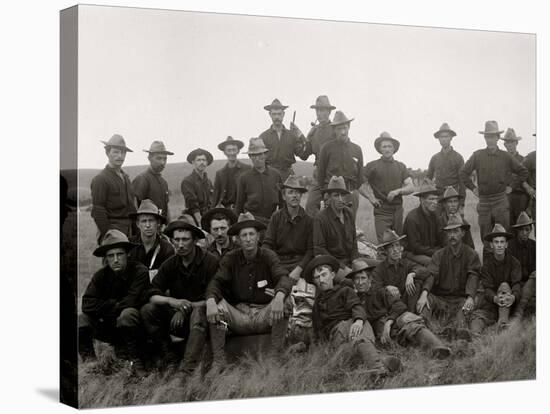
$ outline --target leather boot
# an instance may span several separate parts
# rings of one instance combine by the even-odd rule
[[[145,368],[141,359],[139,346],[138,339],[137,329],[128,327],[123,328],[119,328],[120,330],[122,342],[122,346],[124,350],[125,359],[129,360],[131,364],[132,371],[136,376],[141,378],[147,375]]]
[[[356,344],[357,349],[360,355],[362,360],[367,366],[368,370],[377,370],[382,372],[386,370],[386,368],[383,363],[378,352],[375,347],[372,341],[361,341]]]
[[[442,359],[446,358],[450,356],[451,352],[450,348],[444,345],[442,341],[434,334],[430,330],[423,328],[416,333],[416,339],[422,347],[427,349],[431,352],[434,357],[438,359]]]
[[[199,363],[204,347],[206,340],[206,333],[204,327],[199,327],[191,330],[185,349],[185,352],[182,364],[182,369],[184,373],[188,374],[192,374]]]
[[[164,363],[165,369],[169,375],[171,375],[178,371],[179,367],[179,359],[178,357],[172,348],[172,343],[168,340],[160,340],[159,344],[161,359]]]
[[[90,327],[80,327],[78,331],[78,350],[83,362],[87,362],[95,360],[96,356],[95,351],[93,345],[93,340],[92,331]]]
[[[498,311],[498,319],[497,324],[498,328],[497,328],[499,331],[507,328],[509,325],[510,307],[499,306]]]
[[[286,336],[288,324],[288,318],[283,318],[276,323],[272,326],[271,335],[271,351],[272,355],[280,354],[284,347]]]
[[[513,316],[519,319],[523,318],[524,313],[530,300],[535,296],[536,284],[536,279],[530,277],[525,283],[522,289],[521,298],[518,304],[517,303],[516,309]]]
[[[221,371],[226,364],[225,346],[226,336],[226,329],[224,325],[220,324],[216,324],[210,323],[209,326],[210,339],[212,352],[212,362],[211,371],[215,372],[217,371]]]

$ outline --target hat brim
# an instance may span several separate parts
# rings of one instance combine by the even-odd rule
[[[182,220],[175,220],[168,224],[163,233],[171,239],[175,230],[184,230],[189,231],[198,239],[203,239],[206,237],[203,231],[197,227],[193,225]]]
[[[166,217],[163,216],[159,214],[151,212],[137,212],[135,213],[130,213],[128,214],[129,218],[133,219],[133,220],[137,219],[139,215],[150,215],[154,216],[160,220],[163,224],[166,224]]]
[[[522,227],[534,225],[536,221],[532,220],[530,222],[519,224],[513,225],[509,227],[514,228],[516,228],[517,229]]]
[[[332,110],[336,109],[336,107],[331,105],[311,105],[310,108],[313,109],[327,109]]]
[[[523,137],[519,136],[515,138],[508,138],[502,137],[499,139],[506,142],[507,141],[514,141],[516,142],[522,140],[522,138]]]
[[[366,271],[375,269],[378,266],[374,265],[369,265],[368,263],[364,262],[365,264],[365,266],[359,269],[353,271],[347,274],[345,277],[351,279],[357,274],[363,271]]]
[[[316,267],[323,265],[329,265],[333,271],[337,272],[340,267],[340,263],[337,259],[332,256],[328,255],[321,255],[314,258],[309,262],[304,271],[304,279],[309,283],[313,283],[313,273]]]
[[[514,237],[513,234],[506,232],[493,232],[495,233],[490,233],[485,236],[484,237],[483,239],[488,242],[492,242],[492,240],[496,237],[506,237],[508,241]]]
[[[420,197],[424,195],[435,195],[439,196],[441,195],[441,191],[436,189],[434,190],[429,190],[416,192],[412,194],[413,196]]]
[[[459,194],[451,196],[448,197],[444,197],[440,198],[438,202],[440,203],[444,203],[447,200],[453,198],[458,198],[459,200],[464,199],[464,196],[463,196]]]
[[[229,141],[224,141],[217,146],[220,151],[224,151],[226,146],[229,145],[235,145],[238,147],[239,151],[244,147],[244,143],[242,141],[238,140],[233,140]]]
[[[352,123],[351,122],[355,119],[353,118],[350,119],[345,121],[337,122],[338,123],[332,122],[329,124],[332,126],[336,126],[346,124]]]
[[[462,228],[465,230],[469,230],[471,226],[468,224],[452,224],[454,225],[449,225],[442,228],[445,231],[454,229],[458,228]]]
[[[267,105],[263,108],[267,111],[269,111],[273,109],[280,109],[284,110],[288,108],[288,106],[280,105]]]
[[[97,257],[104,257],[109,250],[117,248],[124,248],[127,252],[136,246],[138,245],[136,244],[131,242],[127,242],[121,241],[122,242],[118,242],[108,245],[103,245],[98,247],[93,251],[93,255]]]
[[[375,139],[374,146],[375,148],[378,153],[382,154],[382,152],[380,148],[382,142],[385,141],[391,141],[394,145],[395,151],[394,149],[394,154],[397,153],[400,147],[400,142],[396,139],[392,137],[378,137]]]
[[[205,150],[198,151],[194,150],[188,155],[186,159],[187,159],[188,163],[192,164],[195,158],[199,155],[205,155],[207,159],[207,164],[208,166],[212,164],[213,160],[213,158],[212,154]]]
[[[500,131],[479,131],[478,130],[479,134],[488,135],[499,135],[503,133],[504,131],[502,130]]]
[[[433,134],[435,138],[439,138],[439,135],[444,132],[447,132],[451,134],[451,137],[455,137],[457,135],[456,132],[450,129],[448,130],[439,130],[437,131]]]
[[[340,194],[347,195],[351,194],[351,192],[345,189],[336,188],[330,189],[326,188],[328,189],[321,189],[321,193],[323,194],[328,193],[332,193],[336,192]]]
[[[99,141],[103,143],[105,147],[109,147],[121,149],[126,151],[127,152],[132,152],[134,151],[125,146],[118,145],[114,145],[109,143],[105,141]]]
[[[236,223],[229,228],[228,233],[231,236],[238,235],[240,231],[244,228],[250,228],[250,227],[254,228],[259,231],[265,230],[266,226],[262,223],[256,220],[246,220]]]
[[[283,184],[278,184],[278,187],[280,191],[283,191],[285,188],[297,190],[301,192],[301,193],[305,193],[308,191],[307,188],[303,187],[295,187]]]
[[[243,154],[250,155],[255,155],[262,154],[270,151],[266,147],[266,149],[259,151],[253,151],[243,152]]]
[[[408,236],[405,235],[401,235],[403,236],[400,236],[396,239],[391,240],[380,244],[376,246],[377,249],[381,248],[396,242],[402,240]]]
[[[229,226],[231,226],[237,221],[237,217],[235,213],[229,209],[221,207],[217,207],[207,211],[201,218],[201,225],[203,229],[209,233],[211,229],[210,224],[213,216],[217,214],[222,214],[228,217],[229,222]]]
[[[157,154],[170,155],[174,155],[174,153],[169,151],[158,151],[142,150],[145,152],[151,154]]]

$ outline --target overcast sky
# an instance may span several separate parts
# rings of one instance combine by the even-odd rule
[[[350,131],[350,138],[362,147],[366,162],[379,157],[373,146],[374,139],[383,131],[388,131],[402,143],[396,158],[413,168],[427,168],[430,157],[440,148],[432,133],[445,121],[459,134],[453,141],[454,148],[468,158],[473,151],[484,146],[481,131],[486,120],[495,119],[503,130],[512,126],[523,138],[518,148],[523,155],[535,149],[535,71],[535,35],[367,24],[90,6],[79,6],[79,167],[84,168],[102,168],[107,161],[100,140],[106,140],[114,133],[121,133],[134,152],[127,155],[126,165],[147,164],[145,149],[156,139],[163,140],[168,149],[176,153],[168,162],[183,162],[191,149],[202,147],[212,152],[215,158],[224,158],[217,146],[228,134],[246,142],[269,127],[270,119],[263,107],[277,97],[288,106],[285,121],[287,126],[295,109],[297,126],[306,134],[316,114],[309,107],[320,93],[328,95],[332,104],[353,120]]]

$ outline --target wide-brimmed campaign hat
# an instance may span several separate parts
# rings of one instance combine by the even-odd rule
[[[119,134],[115,134],[107,141],[99,141],[103,143],[105,147],[112,147],[122,149],[126,151],[127,152],[134,152],[129,148],[127,147],[124,138]]]
[[[501,140],[506,141],[518,141],[522,139],[522,137],[521,136],[517,136],[514,129],[512,128],[508,128],[505,133]]]
[[[400,142],[397,139],[393,138],[389,132],[384,131],[375,139],[374,144],[375,150],[381,154],[382,154],[381,147],[382,142],[384,141],[388,141],[388,140],[392,142],[394,146],[394,155],[398,151],[400,146]]]
[[[204,149],[200,148],[197,148],[189,153],[187,157],[187,161],[192,164],[196,157],[202,155],[206,156],[207,161],[207,165],[209,165],[213,162],[213,158],[212,154],[208,151]]]
[[[349,190],[346,189],[345,181],[343,177],[341,176],[332,176],[326,188],[321,190],[322,193],[330,193],[328,194],[335,192],[342,194],[351,194]]]
[[[465,223],[460,214],[451,214],[449,216],[445,227],[443,227],[443,230],[450,230],[458,228],[462,228],[466,230],[470,229],[470,225]]]
[[[328,109],[332,110],[336,109],[336,107],[330,104],[329,98],[325,95],[321,95],[316,98],[315,104],[310,106],[311,109]]]
[[[153,141],[151,145],[149,150],[142,150],[145,152],[152,154],[156,153],[170,155],[174,155],[174,153],[166,149],[165,144],[161,141]]]
[[[500,135],[500,134],[505,131],[499,129],[497,121],[491,120],[485,122],[485,130],[483,131],[479,131],[480,134],[495,134]]]
[[[418,190],[411,195],[415,196],[420,197],[427,195],[433,194],[439,196],[441,193],[441,191],[437,189],[434,184],[426,180],[421,183],[421,184]]]
[[[241,213],[238,218],[237,222],[230,227],[228,231],[228,235],[232,236],[234,235],[238,235],[240,231],[244,228],[248,228],[252,227],[259,231],[266,229],[266,226],[262,223],[256,220],[250,212]]]
[[[286,180],[284,183],[279,185],[280,190],[282,190],[285,188],[294,189],[304,193],[308,191],[306,187],[301,184],[298,176],[294,175],[290,175]]]
[[[376,268],[376,265],[368,263],[367,259],[363,258],[359,258],[359,259],[353,261],[351,267],[352,269],[353,270],[344,277],[352,279],[357,273],[358,273],[362,271],[367,271]]]
[[[440,203],[442,203],[451,198],[452,198],[456,197],[460,199],[464,198],[463,196],[459,194],[453,186],[448,186],[439,200]]]
[[[217,207],[209,210],[202,216],[201,221],[201,225],[204,230],[210,233],[211,226],[210,228],[212,218],[216,215],[221,215],[227,218],[229,227],[231,226],[237,221],[237,217],[235,213],[231,210],[226,208],[221,207]]]
[[[123,248],[127,251],[138,245],[129,241],[127,236],[122,232],[116,229],[109,229],[104,235],[101,242],[100,246],[94,250],[93,255],[97,257],[104,257],[109,250],[116,248]]]
[[[284,110],[288,108],[289,107],[284,105],[278,100],[280,99],[275,98],[272,102],[271,104],[264,106],[264,109],[268,111],[275,109],[282,109]]]
[[[264,142],[262,138],[250,138],[248,149],[244,154],[247,154],[252,155],[264,153],[269,151],[270,150],[266,147]]]
[[[161,212],[158,207],[154,204],[152,200],[148,199],[145,199],[141,201],[137,212],[128,214],[130,218],[135,219],[141,214],[147,214],[152,215],[162,221],[160,222],[166,223],[166,218],[160,214]]]
[[[399,236],[394,230],[390,229],[386,229],[383,234],[382,239],[382,243],[375,247],[379,248],[384,247],[393,243],[397,241],[399,241],[407,237],[406,235]]]
[[[242,141],[234,139],[233,137],[229,136],[224,140],[224,141],[219,144],[218,145],[218,149],[222,151],[224,151],[226,146],[229,145],[236,145],[239,150],[240,150],[244,147],[244,143]]]
[[[488,234],[483,237],[484,240],[490,242],[496,237],[500,237],[501,236],[506,237],[509,241],[509,239],[513,238],[513,234],[507,232],[505,228],[500,224],[499,223],[495,223],[491,233]]]
[[[340,267],[340,263],[337,259],[330,255],[319,255],[314,258],[309,262],[304,271],[304,279],[309,283],[313,283],[313,274],[315,269],[319,266],[324,265],[328,265],[334,272],[338,271]]]
[[[536,222],[530,218],[528,214],[524,211],[522,211],[519,215],[516,224],[511,226],[513,228],[518,228],[534,224]]]
[[[443,123],[440,127],[438,131],[437,131],[433,134],[435,138],[439,138],[439,135],[444,132],[448,132],[451,136],[452,137],[456,136],[456,132],[451,129],[447,123]]]
[[[163,233],[171,239],[175,230],[184,230],[189,231],[198,239],[203,239],[206,237],[203,231],[199,228],[187,221],[182,218],[177,218],[179,219],[174,220],[168,224]]]
[[[336,111],[333,119],[331,123],[332,126],[334,126],[351,123],[354,119],[355,118],[348,119],[345,114],[341,111]]]

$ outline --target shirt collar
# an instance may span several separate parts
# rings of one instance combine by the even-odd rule
[[[393,156],[390,158],[389,159],[383,156],[381,156],[380,159],[383,162],[389,163],[393,163],[395,161]]]
[[[149,166],[148,171],[151,174],[156,176],[160,176],[161,174],[161,172],[156,172],[151,168],[153,167]]]
[[[192,174],[194,174],[199,180],[204,181],[208,179],[206,170],[203,174],[203,177],[200,176],[198,172],[194,169],[193,170]]]
[[[447,149],[442,148],[440,152],[444,154],[448,154],[454,152],[454,150],[452,146],[448,146],[450,147]]]
[[[287,206],[285,205],[286,206],[282,209],[283,211],[282,215],[283,214],[286,220],[291,221],[291,217]],[[296,217],[296,219],[301,220],[305,215],[305,210],[302,208],[304,207],[299,206],[298,213]]]
[[[241,249],[239,249],[239,260],[242,265],[243,265],[247,263],[257,263],[261,262],[263,256],[261,247],[258,247],[257,250],[256,256],[251,260],[246,259],[244,255],[244,252],[241,247]]]
[[[177,263],[178,267],[183,268],[189,269],[190,270],[194,268],[195,268],[201,264],[205,256],[205,252],[199,247],[195,245],[195,255],[193,261],[186,267],[183,263],[180,257],[178,257]]]

